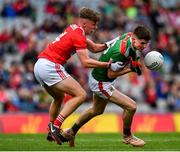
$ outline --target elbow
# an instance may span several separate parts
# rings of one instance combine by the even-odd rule
[[[92,46],[90,51],[93,53],[98,53],[106,49],[107,48],[105,44],[101,44],[103,45],[96,45]]]
[[[98,51],[96,47],[91,47],[91,49],[89,49],[92,53],[96,53]]]
[[[83,61],[82,63],[81,61],[82,66],[85,68],[89,68],[89,63],[87,61]]]
[[[85,68],[89,68],[91,67],[87,64],[84,64],[83,67]]]
[[[109,79],[112,79],[116,77],[112,74],[110,73],[109,73],[107,74],[109,75],[107,75]]]
[[[108,76],[109,80],[110,79],[116,78],[113,76]]]

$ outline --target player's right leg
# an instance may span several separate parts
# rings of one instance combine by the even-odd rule
[[[50,122],[53,123],[58,115],[59,113],[60,108],[64,97],[64,94],[62,93],[58,93],[52,102],[51,102],[49,110]],[[51,142],[52,141],[54,141],[54,139],[51,134],[49,131],[46,139]],[[49,94],[52,94],[51,89],[49,89],[47,85],[44,85],[44,86],[46,90]]]
[[[104,111],[108,101],[107,99],[104,99],[100,97],[97,95],[93,94],[93,105],[88,109],[81,113],[80,117],[77,119],[76,124],[79,124],[77,125],[82,126],[94,117],[98,115],[104,114],[103,113]]]
[[[52,124],[58,115],[59,111],[59,110],[61,106],[61,102],[57,102],[53,100],[51,103],[49,110],[50,122],[52,122]],[[54,141],[54,140],[50,132],[49,131],[46,139],[51,142]]]
[[[75,142],[75,136],[79,129],[85,124],[93,118],[98,115],[101,115],[104,111],[108,101],[107,99],[104,99],[94,94],[93,97],[93,103],[92,107],[89,108],[83,112],[81,114],[72,127],[68,129],[64,132],[68,134],[67,137],[70,134],[72,138],[69,141],[69,146],[71,147],[75,146],[74,140]]]

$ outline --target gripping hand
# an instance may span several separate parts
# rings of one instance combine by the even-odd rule
[[[105,42],[105,44],[107,47],[107,48],[111,47],[111,45],[119,39],[119,36],[109,41]]]
[[[131,59],[131,62],[130,67],[131,71],[135,72],[139,75],[143,74],[142,73],[141,68],[142,67],[141,63],[137,61],[133,61],[132,57]]]
[[[123,62],[113,62],[115,63],[110,63],[110,64],[109,68],[113,71],[116,72],[114,71],[119,71],[121,69],[125,67],[123,66],[125,66]]]

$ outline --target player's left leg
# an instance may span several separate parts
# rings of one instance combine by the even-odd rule
[[[130,98],[117,90],[116,88],[113,92],[112,97],[111,95],[110,100],[114,103],[118,105],[124,109],[123,115],[123,119],[124,127],[128,129],[132,128],[131,127],[132,121],[132,119],[136,110],[136,105],[135,101]]]
[[[123,94],[116,89],[115,89],[111,97],[110,96],[110,100],[124,109],[123,114],[123,142],[127,144],[130,144],[134,146],[142,146],[146,143],[144,141],[138,138],[133,135],[132,135],[131,131],[131,127],[134,114],[136,110],[136,102],[127,96]]]

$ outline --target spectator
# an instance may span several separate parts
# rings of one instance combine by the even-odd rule
[[[10,91],[15,92],[22,87],[28,88],[31,93],[32,89],[36,95],[36,100],[41,102],[37,89],[37,84],[34,80],[31,69],[32,65],[36,60],[37,50],[43,50],[52,39],[57,36],[57,33],[61,33],[68,24],[77,21],[77,11],[80,6],[86,4],[98,9],[102,15],[102,19],[99,24],[100,30],[91,38],[98,42],[104,42],[117,36],[122,34],[124,32],[132,30],[137,24],[142,23],[148,25],[153,32],[153,36],[152,43],[146,51],[147,52],[154,49],[160,51],[164,57],[164,66],[158,74],[166,75],[166,78],[162,77],[161,79],[157,78],[152,71],[149,71],[147,75],[142,75],[142,80],[136,79],[133,77],[126,77],[126,81],[127,89],[124,89],[125,93],[134,98],[146,97],[145,98],[141,98],[144,104],[155,107],[155,110],[159,110],[156,105],[158,100],[163,98],[168,105],[170,98],[174,100],[176,96],[173,90],[178,90],[171,88],[176,88],[174,83],[173,77],[179,75],[180,71],[180,46],[177,44],[180,44],[179,12],[179,1],[156,1],[150,0],[146,1],[142,0],[137,1],[133,0],[122,1],[116,0],[104,0],[98,3],[92,5],[89,3],[77,3],[76,1],[68,0],[59,1],[59,0],[38,1],[34,0],[7,0],[2,2],[2,5],[0,9],[0,15],[3,24],[0,24],[0,56],[5,59],[0,59],[0,79],[3,80],[3,86],[6,92]],[[75,73],[75,78],[81,82],[87,92],[90,92],[86,82],[86,78],[89,71],[85,71],[77,67],[76,61],[67,66],[69,70],[73,65],[75,70],[70,71]],[[132,93],[131,90],[137,85],[138,87],[138,95]],[[133,81],[138,83],[132,86],[127,82]],[[97,59],[100,54],[97,54],[92,56]],[[77,73],[79,70],[85,75],[83,76]],[[151,75],[153,79],[149,81],[146,81]],[[13,103],[11,102],[13,98],[10,98],[8,103]],[[176,109],[170,108],[169,109],[176,111]],[[89,98],[92,93],[88,93]],[[172,102],[173,107],[176,102]],[[128,12],[130,17],[125,14]],[[43,107],[46,109],[46,103]],[[140,91],[144,89],[147,91]]]

